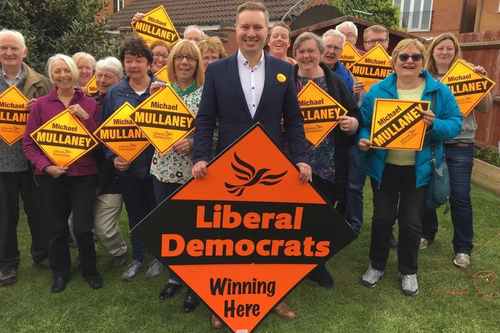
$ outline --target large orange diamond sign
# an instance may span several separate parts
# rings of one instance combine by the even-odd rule
[[[94,133],[96,137],[118,156],[128,162],[133,161],[150,143],[139,128],[130,119],[130,114],[135,110],[127,101],[103,123]]]
[[[323,263],[355,239],[357,235],[337,211],[316,190],[311,183],[300,184],[298,169],[273,142],[260,124],[257,124],[208,164],[206,179],[191,179],[147,216],[132,232],[147,249],[165,265],[169,266],[203,301],[231,332],[251,332],[280,301],[319,263]]]
[[[458,59],[444,76],[441,81],[449,86],[459,105],[460,110],[464,117],[468,115],[487,93],[489,93],[496,83],[485,76],[475,72],[465,61]]]
[[[91,79],[85,86],[85,87],[87,90],[87,94],[92,95],[98,93],[98,89],[96,81],[96,75],[94,75]]]
[[[156,78],[162,81],[166,82],[170,81],[168,79],[167,67],[165,64],[159,71],[155,73]]]
[[[143,38],[148,46],[149,46],[156,41],[164,41],[168,46],[179,40],[179,35],[169,17],[163,5],[160,6],[146,13],[141,21],[133,21],[131,24],[133,29],[139,37]]]
[[[29,111],[26,110],[27,104],[27,98],[13,85],[2,93],[0,96],[0,137],[9,145],[13,144],[23,137],[25,130],[27,121],[29,117]]]
[[[183,101],[176,93],[169,84],[162,89],[151,96],[137,107],[130,117],[143,132],[156,149],[162,154],[166,153],[176,142],[182,140],[194,130],[194,124],[195,116],[187,107]]]
[[[348,69],[357,61],[361,58],[361,56],[353,45],[348,41],[347,40],[342,51],[342,53],[339,59],[344,66]]]
[[[365,54],[349,68],[355,79],[364,83],[364,90],[368,91],[372,85],[386,78],[388,75],[392,73],[392,66],[390,57],[382,46],[379,44]]]
[[[59,167],[67,167],[96,146],[97,142],[80,121],[79,119],[69,113],[69,109],[67,109],[54,117],[32,133],[31,136],[34,141],[51,160]]]
[[[343,116],[347,114],[347,110],[315,83],[311,79],[298,94],[298,100],[304,119],[304,129],[307,140],[317,147],[323,140],[335,127],[339,122],[338,117]]]

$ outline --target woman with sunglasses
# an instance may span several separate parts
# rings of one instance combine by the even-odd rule
[[[434,142],[437,164],[441,163],[443,150],[441,141],[452,139],[461,131],[462,116],[456,101],[449,88],[441,82],[437,81],[423,68],[427,55],[425,47],[418,40],[406,39],[400,42],[393,51],[392,61],[394,72],[382,81],[372,86],[365,96],[361,108],[363,122],[358,139],[358,145],[362,155],[361,161],[363,170],[370,176],[373,193],[373,211],[370,251],[371,263],[360,281],[367,287],[374,287],[383,275],[387,263],[390,247],[391,231],[397,216],[399,227],[398,269],[402,276],[402,291],[405,296],[415,296],[418,292],[417,272],[418,268],[418,254],[421,235],[421,225],[427,188],[431,178],[431,150],[430,143]],[[423,120],[427,125],[422,151],[406,150],[371,149],[370,135],[375,98],[431,101],[430,109],[422,112]]]
[[[465,268],[471,263],[469,257],[473,247],[473,215],[470,191],[471,176],[473,164],[473,153],[475,133],[477,125],[473,111],[463,119],[462,130],[459,135],[452,139],[444,142],[444,148],[450,176],[450,204],[452,221],[454,229],[454,236],[452,242],[455,254],[454,265]],[[460,46],[456,37],[450,34],[443,34],[435,38],[429,48],[430,56],[425,65],[428,72],[434,77],[440,81],[456,60],[461,58]],[[438,222],[436,211],[425,211],[422,223],[422,235],[420,249],[426,248],[429,243],[433,241],[438,229]],[[475,110],[481,113],[487,113],[492,105],[493,99],[490,92],[476,105]],[[482,66],[474,66],[474,71],[481,74],[488,75]]]
[[[196,115],[199,107],[205,78],[204,67],[199,49],[194,41],[180,40],[173,48],[168,58],[167,65],[168,80],[175,91],[183,100],[187,107]],[[153,176],[153,186],[157,204],[159,205],[191,177],[193,139],[191,135],[173,145],[172,149],[162,155],[156,150],[152,160],[150,172]],[[180,278],[171,271],[167,284],[158,297],[162,300],[173,297],[182,286]],[[194,311],[199,305],[199,300],[192,290],[188,290],[186,294],[183,308],[185,312]],[[151,85],[151,95],[161,88],[166,84],[154,81]]]

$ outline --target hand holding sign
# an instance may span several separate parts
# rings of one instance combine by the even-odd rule
[[[134,15],[133,20],[134,21],[141,21],[144,17],[144,13],[140,13],[138,12]]]
[[[31,98],[33,99],[28,100],[26,107],[27,112],[28,111],[31,111],[31,109],[36,101],[37,99],[35,98]]]
[[[206,167],[208,163],[205,161],[199,161],[193,166],[191,174],[196,179],[204,179],[207,173],[207,169]]]
[[[361,81],[355,81],[355,82],[353,86],[353,90],[354,94],[355,94],[359,95],[360,93],[364,92],[364,83]]]
[[[372,141],[371,141],[367,139],[360,139],[359,143],[358,144],[359,150],[362,152],[367,152],[370,148],[372,145]]]
[[[299,168],[300,174],[299,178],[301,183],[307,183],[308,181],[312,181],[312,170],[311,168],[308,164],[304,163],[296,163],[297,167]]]
[[[424,110],[422,113],[424,122],[428,125],[426,126],[431,126],[434,122],[435,118],[435,114],[430,110]]]
[[[76,116],[82,120],[88,120],[90,117],[88,113],[84,110],[83,110],[79,104],[75,104],[68,107],[70,114]]]
[[[151,82],[150,89],[150,95],[152,95],[163,88],[166,84],[162,82],[156,81],[152,83]]]
[[[356,118],[347,116],[341,116],[337,119],[340,121],[340,129],[345,132],[347,132],[347,135],[353,135],[356,131],[359,125],[359,124]]]
[[[114,166],[117,170],[124,172],[130,167],[130,163],[126,161],[122,158],[121,157],[117,157],[113,160]]]
[[[175,143],[172,147],[176,152],[190,153],[192,151],[193,143],[193,139],[184,139]]]
[[[44,168],[44,171],[50,175],[54,178],[58,178],[62,175],[65,174],[68,168],[66,167],[61,167],[52,165]]]

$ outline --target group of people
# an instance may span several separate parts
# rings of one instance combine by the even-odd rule
[[[374,208],[369,256],[371,263],[360,281],[367,287],[374,287],[383,276],[393,238],[393,227],[397,219],[399,225],[398,264],[404,295],[417,295],[418,251],[434,241],[438,225],[436,213],[425,209],[424,201],[431,174],[431,143],[438,165],[444,155],[449,166],[451,185],[450,205],[455,234],[453,241],[456,266],[467,267],[472,246],[473,231],[470,183],[474,134],[477,127],[473,112],[463,120],[457,103],[449,88],[439,80],[461,54],[456,36],[448,34],[437,37],[428,49],[417,40],[405,38],[392,52],[393,73],[365,93],[363,87],[339,61],[346,39],[356,46],[358,32],[353,22],[345,22],[319,36],[308,31],[299,35],[292,46],[293,58],[287,56],[291,41],[290,30],[286,24],[278,23],[269,29],[269,16],[264,4],[249,1],[238,8],[235,27],[239,51],[228,57],[220,38],[207,36],[196,26],[187,27],[183,38],[171,48],[159,41],[148,47],[140,37],[129,37],[122,44],[119,59],[110,57],[97,61],[87,53],[76,53],[73,58],[59,53],[48,60],[46,78],[29,68],[23,61],[27,54],[23,36],[14,30],[0,30],[0,93],[15,84],[27,97],[30,114],[23,140],[9,146],[0,140],[0,286],[15,284],[20,259],[16,231],[19,215],[19,192],[22,198],[32,237],[31,254],[36,265],[50,268],[54,279],[51,289],[54,293],[63,291],[70,278],[72,265],[67,237],[71,230],[76,242],[82,275],[92,289],[102,288],[103,281],[97,269],[94,236],[113,257],[113,266],[120,267],[128,262],[128,249],[117,223],[124,202],[131,230],[158,205],[192,177],[202,179],[207,175],[207,163],[258,121],[298,167],[301,183],[311,182],[346,219],[358,233],[363,225],[363,188],[367,174],[371,180]],[[197,118],[194,134],[178,142],[164,155],[149,146],[131,162],[127,162],[104,145],[84,155],[68,167],[57,167],[33,141],[30,134],[66,108],[92,133],[126,102],[135,108],[166,84],[170,85]],[[430,109],[422,112],[427,128],[422,151],[371,149],[370,134],[375,98],[431,101]],[[347,115],[340,117],[338,126],[316,147],[306,141],[297,93],[311,80],[347,109]],[[132,258],[122,276],[122,281],[133,281],[145,267],[146,249],[131,235]],[[365,52],[379,44],[388,49],[389,33],[384,27],[376,25],[364,30],[363,41]],[[333,281],[326,267],[319,265],[307,276],[323,287],[332,288]],[[159,298],[168,300],[182,288],[183,281],[171,271],[168,281]],[[187,290],[183,307],[186,312],[194,311],[200,304],[194,291]],[[155,258],[147,267],[146,278],[159,277],[165,269]],[[296,316],[292,309],[282,301],[274,310],[277,315],[289,319]],[[84,87],[94,74],[99,92],[90,97]],[[489,94],[475,108],[480,112],[487,112],[493,101]],[[161,81],[154,75],[167,65],[168,82]],[[221,320],[213,316],[211,325],[222,328]],[[476,72],[487,74],[483,67],[474,66]],[[262,51],[267,42],[270,50],[269,55]],[[138,12],[133,19],[140,20],[144,15]],[[284,75],[286,79],[277,81],[277,74]]]

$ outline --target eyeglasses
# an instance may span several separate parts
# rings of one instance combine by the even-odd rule
[[[213,57],[205,56],[204,58],[203,56],[203,61],[207,62],[211,61],[215,61],[219,59],[219,57]]]
[[[372,45],[377,43],[379,44],[388,40],[389,39],[386,38],[382,39],[377,39],[369,40],[364,42],[365,44]]]
[[[185,59],[189,62],[195,62],[199,59],[198,58],[194,56],[176,55],[172,57],[174,58],[173,59],[177,61],[183,61],[183,59]]]
[[[96,80],[98,81],[102,79],[103,77],[106,80],[114,80],[115,78],[115,76],[108,74],[96,74]]]
[[[153,53],[152,53],[154,57],[159,58],[167,59],[168,58],[168,54],[155,52]]]
[[[400,53],[398,56],[399,60],[405,62],[410,58],[415,62],[420,61],[422,58],[422,54],[414,54],[412,55],[404,53]]]
[[[342,50],[342,48],[338,46],[326,45],[326,50],[332,50],[332,49],[336,51],[338,51]]]

